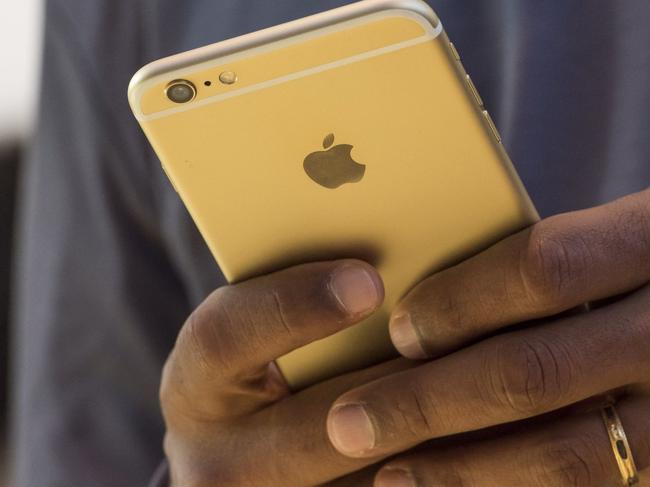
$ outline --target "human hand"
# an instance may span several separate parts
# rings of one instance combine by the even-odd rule
[[[650,189],[601,207],[552,217],[497,244],[465,262],[434,275],[415,287],[393,312],[390,329],[393,341],[406,357],[422,359],[440,356],[511,325],[537,319],[537,323],[503,333],[441,358],[374,381],[344,393],[333,405],[328,416],[328,434],[339,451],[353,458],[376,459],[403,452],[427,440],[512,423],[556,411],[554,415],[512,424],[498,435],[460,445],[424,448],[390,459],[375,477],[375,487],[419,486],[544,487],[620,485],[621,478],[600,413],[575,404],[616,389],[618,410],[639,470],[650,467],[650,286],[645,285],[650,281]],[[587,313],[545,319],[589,301],[601,305]]]
[[[351,459],[336,451],[327,438],[326,419],[330,404],[344,391],[382,376],[411,367],[411,360],[399,359],[365,370],[339,377],[291,395],[279,373],[272,364],[274,359],[307,343],[334,333],[361,320],[373,312],[383,299],[383,286],[375,270],[364,262],[346,260],[303,265],[217,290],[193,313],[183,327],[164,368],[160,393],[160,398],[167,429],[164,444],[174,487],[283,486],[317,485],[359,470],[377,460]],[[353,477],[338,479],[336,485],[357,485]]]

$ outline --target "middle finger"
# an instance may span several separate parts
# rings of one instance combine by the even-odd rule
[[[470,431],[534,416],[557,409],[623,385],[644,382],[650,373],[650,322],[647,303],[650,298],[650,287],[646,287],[622,301],[608,307],[541,326],[498,336],[436,361],[375,381],[343,394],[333,405],[328,416],[328,434],[333,444],[340,452],[352,457],[365,458],[387,455],[405,450],[425,440]]]

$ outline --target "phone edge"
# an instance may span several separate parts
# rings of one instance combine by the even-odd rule
[[[167,57],[149,63],[138,70],[131,79],[127,90],[130,107],[134,114],[139,112],[135,93],[139,86],[151,79],[169,72],[189,67],[221,57],[227,56],[306,33],[338,23],[356,19],[370,14],[386,10],[397,9],[410,11],[423,17],[436,29],[440,29],[440,20],[431,7],[422,0],[364,0],[274,26]]]

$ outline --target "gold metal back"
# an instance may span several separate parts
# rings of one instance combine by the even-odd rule
[[[305,32],[296,22],[296,35],[260,46],[248,35],[251,48],[201,61],[195,65],[179,56],[166,70],[154,69],[151,76],[139,75],[131,86],[132,107],[166,170],[227,278],[234,282],[300,262],[356,256],[378,267],[386,286],[386,302],[380,311],[362,324],[288,354],[277,361],[291,386],[298,388],[343,372],[369,365],[395,355],[386,328],[387,315],[404,293],[422,278],[535,221],[538,216],[479,103],[434,14],[423,15],[423,2],[406,1],[403,8],[377,9],[378,0],[369,0],[346,8],[355,9],[355,17]],[[351,156],[366,167],[361,180],[332,189],[320,186],[304,172],[306,155],[323,150],[323,139],[333,133],[332,146],[351,145]],[[197,98],[187,105],[175,106],[164,96],[165,83],[178,78],[190,79],[198,88]],[[220,72],[235,71],[238,81],[230,86],[218,82]]]

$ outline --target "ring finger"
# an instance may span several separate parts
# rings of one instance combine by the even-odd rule
[[[524,485],[528,487],[597,487],[621,485],[622,479],[602,419],[597,412],[574,416],[570,416],[550,424],[542,424],[520,433],[482,441],[466,446],[450,448],[443,450],[432,449],[405,456],[389,462],[380,470],[375,479],[375,487],[475,486],[486,487],[518,487]],[[648,413],[650,409],[650,398],[625,399],[616,407],[626,432],[630,448],[639,471],[650,466],[650,423]]]

